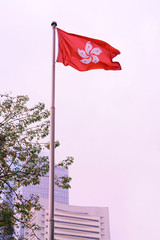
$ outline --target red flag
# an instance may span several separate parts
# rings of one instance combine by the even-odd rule
[[[112,59],[119,54],[120,54],[119,50],[116,49],[107,43],[103,41],[82,36],[74,34],[68,33],[58,28],[57,27],[58,32],[59,42],[59,50],[57,62],[61,62],[66,66],[70,65],[72,67],[80,71],[85,71],[94,69],[115,70],[121,70],[121,66],[120,66],[119,62],[112,62]]]

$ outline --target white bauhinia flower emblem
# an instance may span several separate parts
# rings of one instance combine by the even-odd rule
[[[78,54],[84,59],[80,60],[80,61],[85,64],[89,64],[90,62],[97,63],[99,62],[99,58],[96,56],[99,55],[102,51],[101,49],[97,47],[93,48],[89,40],[86,44],[85,49],[85,51],[83,50],[78,49]]]

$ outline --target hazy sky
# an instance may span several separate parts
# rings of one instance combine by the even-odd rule
[[[160,110],[159,105],[160,99],[159,48],[160,36],[160,17],[159,13],[160,5],[159,0],[114,0],[104,0],[98,1],[92,0],[59,0],[55,1],[47,0],[0,0],[0,74],[1,80],[0,93],[27,94],[33,104],[42,101],[50,109],[51,87],[52,40],[52,29],[50,25],[52,21],[57,21],[58,27],[66,31],[103,40],[120,50],[122,54],[114,59],[121,63],[123,71],[112,71],[96,70],[85,72],[79,72],[69,67],[65,67],[60,63],[56,64],[56,138],[62,143],[57,152],[57,161],[68,155],[74,156],[75,162],[69,173],[73,179],[70,194],[70,204],[79,205],[108,206],[110,214],[110,222],[111,240],[160,240],[160,234],[160,142]]]

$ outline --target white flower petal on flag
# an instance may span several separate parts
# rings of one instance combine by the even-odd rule
[[[96,56],[99,55],[103,52],[102,51],[101,49],[97,47],[93,48],[91,44],[90,45],[90,41],[89,41],[86,43],[85,50],[86,51],[78,49],[78,54],[84,59],[80,60],[80,61],[85,64],[89,64],[91,62],[95,63],[95,64],[99,62],[99,58]]]
[[[96,47],[97,48],[93,48],[91,52],[91,54],[99,55],[102,51],[101,49]]]
[[[78,49],[78,54],[83,58],[88,58],[90,56],[87,56],[84,50],[82,50]]]
[[[86,43],[85,50],[88,55],[91,55],[89,53],[92,48],[92,44],[91,46],[90,41],[89,41]]]
[[[92,57],[92,62],[94,63],[98,63],[99,62],[99,58],[95,55],[91,55]]]
[[[84,59],[80,60],[81,62],[85,64],[89,64],[92,60],[91,57],[87,59]]]

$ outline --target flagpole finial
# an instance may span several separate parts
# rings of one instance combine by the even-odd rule
[[[57,26],[57,22],[53,21],[51,24],[52,27],[56,27]]]

